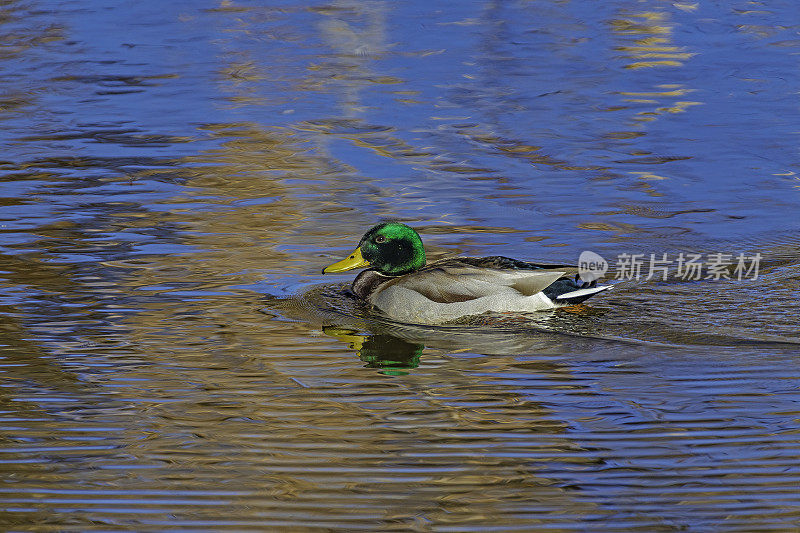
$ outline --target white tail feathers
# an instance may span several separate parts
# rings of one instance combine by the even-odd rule
[[[567,300],[579,297],[587,296],[595,294],[603,291],[612,288],[611,284],[610,285],[602,286],[590,288],[580,289],[559,295],[556,298],[556,300]]]

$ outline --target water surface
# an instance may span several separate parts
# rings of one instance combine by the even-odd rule
[[[33,2],[7,2],[0,10],[0,122],[0,309],[2,528],[9,531],[228,530],[519,531],[789,531],[800,525],[800,412],[798,209],[800,190],[797,144],[800,13],[792,2],[677,3],[656,1],[354,2],[260,4],[255,2]],[[431,259],[453,254],[500,255],[571,264],[587,249],[613,262],[621,254],[762,255],[758,279],[680,279],[672,264],[668,279],[612,279],[615,287],[580,308],[520,317],[484,317],[436,328],[397,324],[364,313],[339,295],[349,276],[322,277],[319,270],[351,250],[367,227],[388,217],[405,221],[421,231]]]

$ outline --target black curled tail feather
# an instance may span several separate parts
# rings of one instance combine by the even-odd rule
[[[578,290],[582,288],[577,281],[577,276],[576,280],[565,278],[558,279],[542,291],[546,296],[552,300],[555,300],[559,295]]]
[[[556,281],[542,291],[550,299],[560,304],[572,305],[581,303],[596,294],[610,287],[605,287],[597,288],[597,279],[590,282],[583,282],[577,275],[575,279],[567,278],[563,278]],[[559,296],[575,291],[583,290],[581,289],[596,289],[594,291],[565,298]]]

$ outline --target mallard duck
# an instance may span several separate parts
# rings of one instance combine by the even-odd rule
[[[390,318],[408,323],[436,324],[467,316],[491,312],[531,312],[579,303],[611,286],[596,286],[596,281],[584,283],[575,275],[576,267],[536,264],[499,256],[477,258],[463,257],[443,259],[427,264],[422,240],[413,228],[399,222],[387,222],[375,226],[365,233],[356,249],[346,258],[323,269],[323,274],[338,273],[365,267],[352,282],[351,291],[355,297],[371,304]]]

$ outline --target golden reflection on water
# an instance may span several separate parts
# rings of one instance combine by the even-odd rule
[[[685,51],[684,47],[673,44],[673,26],[669,21],[669,15],[664,11],[632,13],[622,18],[612,20],[610,24],[612,30],[624,44],[618,45],[615,49],[633,60],[625,66],[629,69],[658,68],[674,68],[683,66],[684,62],[691,59],[695,54]],[[681,113],[693,106],[704,104],[698,101],[673,100],[696,91],[698,89],[686,87],[681,84],[661,84],[653,92],[629,91],[620,91],[619,94],[626,97],[623,101],[638,104],[658,104],[666,99],[672,100],[669,104],[656,107],[650,111],[639,111],[634,120],[646,122],[654,120],[664,113]]]
[[[635,60],[626,67],[632,69],[659,67],[679,67],[686,60],[691,58],[694,54],[685,52],[681,47],[671,44],[672,26],[668,20],[668,15],[664,11],[650,12],[632,13],[628,17],[616,19],[610,22],[612,31],[623,36],[632,36],[630,44],[617,46],[616,50],[624,53]]]

